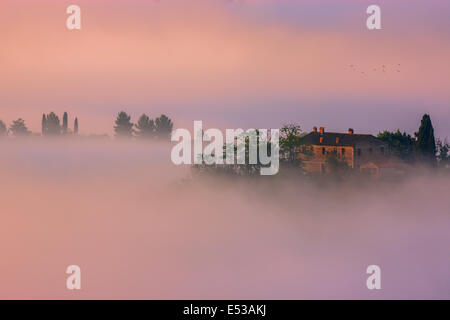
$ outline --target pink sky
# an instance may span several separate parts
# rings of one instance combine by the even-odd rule
[[[7,1],[0,3],[0,36],[2,43],[0,54],[0,119],[8,123],[19,117],[24,118],[32,130],[39,131],[42,112],[69,112],[70,117],[79,116],[81,133],[111,133],[115,114],[123,108],[135,118],[145,111],[152,117],[165,113],[173,118],[177,127],[192,126],[192,120],[203,120],[206,126],[233,127],[278,127],[287,122],[298,122],[308,131],[314,125],[322,125],[332,130],[344,130],[349,127],[373,133],[379,130],[401,128],[411,133],[416,130],[423,112],[430,113],[439,136],[450,136],[449,88],[450,80],[450,38],[448,17],[444,15],[450,8],[448,1],[380,1],[383,31],[368,31],[365,26],[367,1],[245,1],[241,3],[225,1],[70,1]],[[82,9],[82,30],[70,31],[65,28],[66,6],[77,3]],[[357,72],[350,69],[349,64],[356,65]],[[380,71],[383,64],[388,72]]]

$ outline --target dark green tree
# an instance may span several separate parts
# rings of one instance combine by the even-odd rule
[[[212,174],[216,176],[219,175],[242,176],[260,176],[260,170],[264,165],[261,163],[259,151],[262,143],[267,143],[267,152],[270,157],[271,145],[270,138],[265,138],[263,139],[259,130],[255,130],[254,134],[243,133],[235,138],[235,141],[231,143],[224,143],[221,154],[210,155],[200,154],[200,160],[202,160],[202,164],[193,166],[194,174]],[[209,160],[212,162],[219,157],[222,157],[225,163],[227,156],[233,160],[235,164],[220,165],[222,164],[206,164]],[[255,163],[250,163],[251,158],[250,145],[256,142],[256,152]],[[239,157],[243,158],[245,164],[238,164],[237,161]],[[237,146],[242,143],[242,145]]]
[[[398,130],[394,132],[386,131],[380,132],[377,136],[377,138],[382,140],[388,143],[389,145],[391,155],[398,157],[403,160],[410,162],[414,161],[415,157],[415,141],[412,136],[404,132],[402,133]]]
[[[224,144],[222,156],[225,162],[227,155],[233,159],[232,153],[234,157],[235,164],[228,168],[230,166],[222,167],[222,171],[224,168],[226,173],[233,173],[234,175],[249,176],[254,176],[260,174],[260,169],[262,165],[260,159],[260,146],[263,141],[262,137],[259,130],[255,130],[254,135],[251,136],[244,133],[237,137],[234,143],[228,144]],[[251,143],[256,143],[256,163],[251,164],[251,158],[250,149]],[[237,162],[240,152],[244,160],[245,164],[238,164]],[[267,139],[263,142],[267,143],[267,149],[270,154],[271,144],[269,139]],[[243,138],[243,145],[239,149],[238,144],[242,143]]]
[[[67,134],[68,130],[68,116],[67,112],[64,112],[63,117],[63,121],[62,130],[63,134]]]
[[[440,167],[441,166],[445,166],[449,164],[450,164],[450,146],[447,140],[446,139],[443,141],[439,139],[436,140],[437,154],[437,159]]]
[[[281,158],[285,161],[290,164],[295,164],[298,159],[297,153],[300,146],[300,139],[301,129],[299,125],[295,124],[285,124],[280,130],[280,152]]]
[[[433,165],[436,163],[436,147],[434,133],[434,129],[429,115],[425,114],[421,120],[421,124],[419,128],[419,131],[415,133],[416,139],[416,149],[418,156],[420,160]]]
[[[74,135],[77,135],[78,133],[78,120],[79,119],[75,118],[74,123],[74,132],[73,130]]]
[[[309,158],[313,156],[313,151],[311,147],[302,143],[301,136],[301,129],[299,125],[295,124],[285,124],[280,130],[280,160],[284,166],[299,167],[303,165],[302,161]]]
[[[131,118],[128,114],[123,111],[121,111],[118,115],[116,119],[114,128],[115,132],[115,136],[119,138],[124,138],[131,139],[133,136],[133,123],[129,120],[131,120]]]
[[[154,137],[155,133],[155,125],[153,120],[149,118],[146,114],[143,114],[139,119],[136,125],[135,126],[137,130],[135,132],[138,138],[145,139],[151,138]]]
[[[171,132],[172,134],[173,125],[172,120],[165,115],[163,113],[160,117],[155,119],[155,133],[157,138],[170,140]]]
[[[16,137],[22,137],[30,135],[31,133],[28,129],[25,124],[25,122],[23,119],[19,118],[12,123],[9,129],[13,136]]]
[[[3,137],[7,136],[8,132],[7,128],[5,124],[1,119],[0,121],[0,138]]]
[[[46,116],[47,115],[43,114],[41,126],[41,133],[43,136],[46,135],[47,122],[46,121]]]
[[[49,136],[53,136],[60,135],[61,131],[61,127],[59,118],[53,111],[46,116],[46,120],[45,135]]]

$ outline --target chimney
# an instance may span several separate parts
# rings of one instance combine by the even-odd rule
[[[317,128],[315,125],[313,128],[313,132],[317,133]]]
[[[351,128],[348,129],[348,134],[354,134],[354,130]]]
[[[325,132],[325,128],[324,127],[320,127],[320,129],[319,129],[321,134],[323,134]]]

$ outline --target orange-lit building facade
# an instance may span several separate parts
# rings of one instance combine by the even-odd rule
[[[389,148],[387,143],[369,134],[355,134],[352,128],[346,133],[325,132],[325,128],[321,127],[319,131],[315,126],[311,132],[300,139],[302,145],[299,149],[298,156],[302,161],[304,169],[309,172],[316,173],[325,173],[329,171],[329,159],[332,157],[339,162],[347,164],[348,167],[359,170],[362,165],[371,161],[387,159],[389,156]]]

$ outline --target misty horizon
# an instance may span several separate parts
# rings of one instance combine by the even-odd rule
[[[169,146],[143,144],[54,142],[5,144],[0,170],[3,179],[0,188],[2,220],[1,245],[3,253],[1,298],[39,298],[59,299],[75,297],[58,283],[66,265],[76,262],[85,270],[85,286],[77,298],[126,299],[276,299],[343,298],[374,299],[449,298],[448,250],[450,221],[445,200],[450,183],[450,177],[423,172],[395,182],[308,182],[303,179],[263,178],[259,182],[219,178],[192,179],[188,166],[175,167],[167,157]],[[375,264],[382,266],[385,286],[380,292],[370,292],[364,287],[366,265]]]

